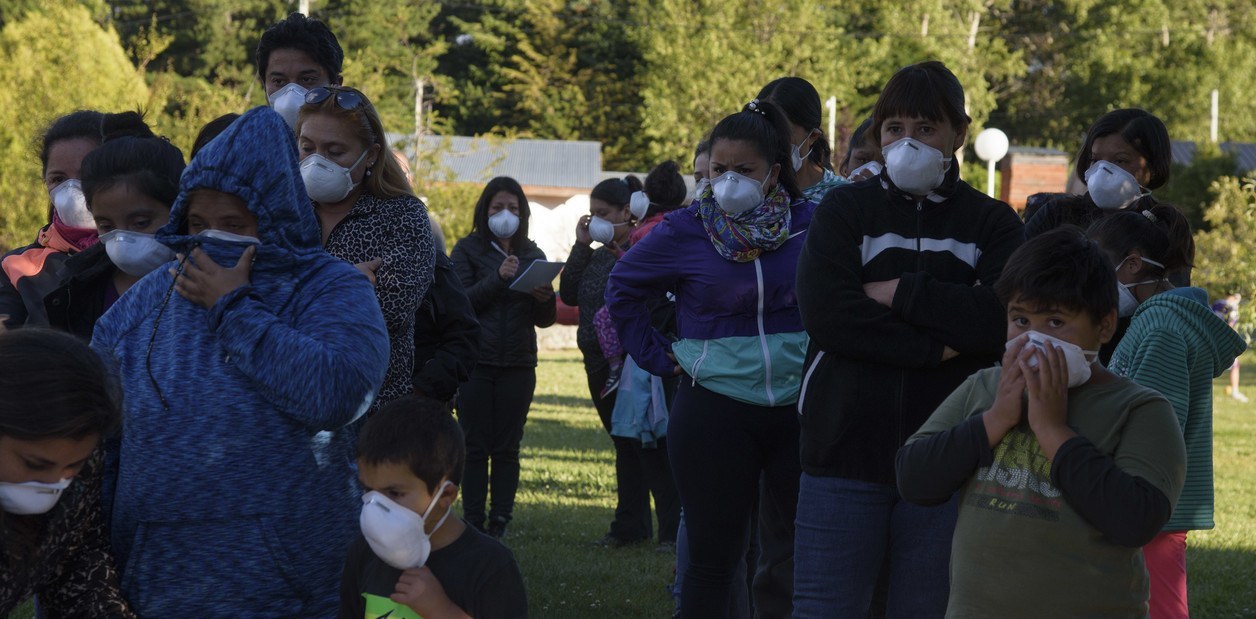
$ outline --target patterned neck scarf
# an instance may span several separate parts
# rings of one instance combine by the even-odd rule
[[[751,262],[765,251],[773,251],[785,243],[789,238],[791,223],[790,195],[778,183],[759,206],[734,216],[722,210],[714,199],[712,190],[708,187],[699,198],[698,214],[714,247],[723,258],[737,262]]]
[[[808,188],[803,190],[804,197],[818,204],[831,189],[848,183],[848,181],[837,175],[833,171],[825,169],[821,180],[814,185]]]

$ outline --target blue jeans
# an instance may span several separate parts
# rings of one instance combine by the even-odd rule
[[[886,617],[944,617],[948,598],[950,549],[957,513],[957,498],[937,507],[921,507],[902,500],[894,486],[834,477],[817,477],[804,473],[801,477],[795,534],[794,609],[795,618],[867,618],[879,588],[887,598],[874,606],[885,608]],[[877,582],[884,572],[885,581],[880,589]]]

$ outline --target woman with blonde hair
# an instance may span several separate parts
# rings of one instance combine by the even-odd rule
[[[324,248],[332,255],[356,265],[373,283],[390,335],[390,363],[376,406],[412,391],[414,364],[414,329],[416,310],[432,283],[434,264],[432,232],[425,205],[414,195],[410,183],[388,145],[378,113],[365,95],[354,88],[331,86],[310,90],[299,112],[296,128],[302,178],[320,225]]]

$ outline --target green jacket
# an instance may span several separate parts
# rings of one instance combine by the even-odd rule
[[[1228,369],[1236,357],[1246,349],[1245,341],[1209,309],[1207,292],[1199,288],[1180,288],[1156,295],[1141,304],[1133,315],[1130,326],[1113,354],[1109,369],[1142,385],[1157,390],[1170,401],[1183,432],[1187,453],[1186,482],[1173,514],[1164,531],[1204,530],[1214,528],[1213,510],[1214,504],[1212,446],[1212,381]]]

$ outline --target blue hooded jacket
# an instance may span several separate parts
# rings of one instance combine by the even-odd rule
[[[240,196],[257,219],[260,241],[248,284],[222,297],[210,311],[175,292],[168,264],[145,277],[118,300],[97,324],[92,346],[115,363],[125,390],[124,427],[117,453],[116,488],[111,498],[112,539],[122,573],[123,593],[141,616],[261,617],[335,615],[340,568],[357,527],[360,500],[353,467],[354,422],[365,412],[382,382],[388,361],[388,336],[371,283],[352,266],[323,252],[316,218],[306,199],[291,131],[279,115],[267,107],[250,110],[196,155],[181,178],[179,195],[157,240],[185,255],[198,245],[220,264],[234,265],[244,247],[185,235],[189,194],[202,187]]]

